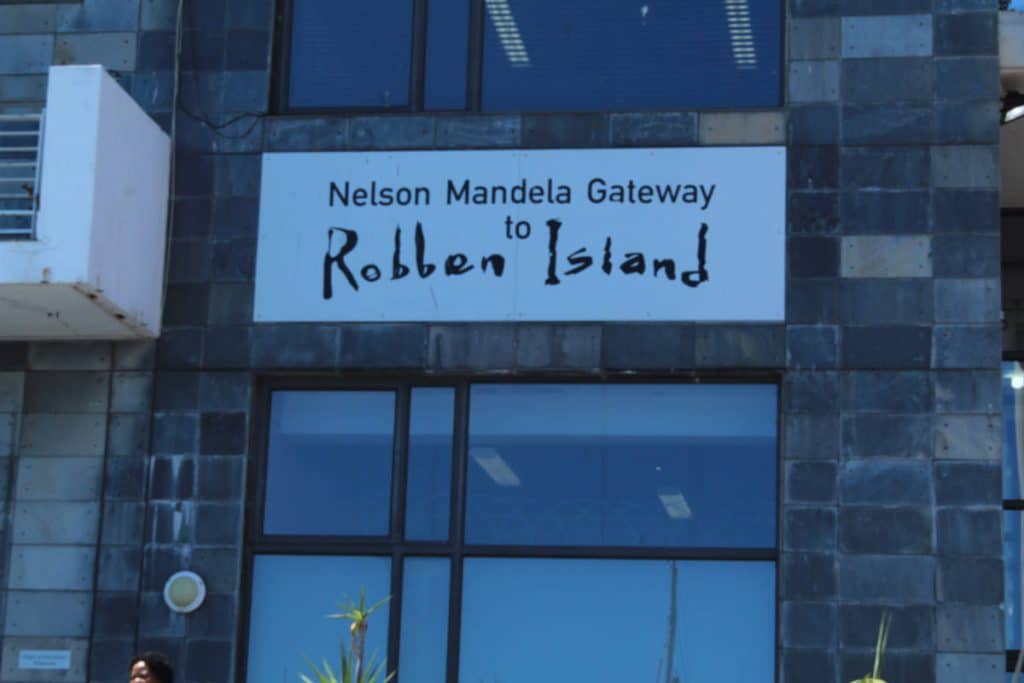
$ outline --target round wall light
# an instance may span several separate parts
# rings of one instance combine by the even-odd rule
[[[204,601],[206,594],[205,584],[201,577],[192,571],[179,571],[168,578],[165,584],[163,594],[165,602],[172,611],[180,613],[189,613],[195,611]]]

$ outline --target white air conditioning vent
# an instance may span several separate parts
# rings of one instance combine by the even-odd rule
[[[170,139],[101,66],[54,66],[50,68],[45,115],[6,115],[0,118],[0,340],[115,339],[151,338],[160,334],[170,162]]]
[[[38,207],[44,118],[42,113],[0,114],[0,239],[31,239],[34,235],[35,223]]]

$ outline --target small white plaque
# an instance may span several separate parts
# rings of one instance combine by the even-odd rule
[[[69,670],[71,666],[71,650],[20,650],[18,660],[19,669],[26,670]]]

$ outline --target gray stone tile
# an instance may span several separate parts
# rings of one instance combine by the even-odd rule
[[[923,413],[930,412],[933,400],[934,392],[928,373],[916,371],[858,371],[847,373],[843,376],[842,389],[842,405],[845,410],[864,413],[884,413],[888,412],[909,413]]]
[[[790,61],[789,66],[789,76],[788,80],[789,98],[791,102],[803,103],[812,102],[830,102],[838,99],[839,91],[839,62],[834,60],[808,60],[804,61]]]
[[[873,650],[877,642],[878,628],[883,612],[888,611],[892,618],[888,647],[894,650],[907,649],[921,649],[926,650],[934,648],[935,637],[934,630],[935,611],[933,606],[885,606],[849,604],[839,606],[838,619],[838,641],[841,648],[856,649],[866,648]]]
[[[339,333],[337,327],[322,325],[272,325],[255,327],[252,334],[251,362],[253,367],[262,368],[331,368],[336,366],[338,361]]]
[[[786,602],[782,605],[781,625],[783,646],[792,647],[814,647],[829,648],[835,639],[837,618],[835,605],[824,603]]]
[[[113,376],[113,381],[111,403],[111,411],[128,413],[133,412],[149,412],[152,403],[153,375],[149,372],[115,372]]]
[[[804,601],[826,601],[834,598],[837,591],[837,585],[834,558],[829,554],[805,553],[785,553],[783,557],[782,582],[782,592],[785,599]]]
[[[651,112],[649,113],[612,113],[610,119],[612,145],[635,146],[691,145],[698,143],[698,120],[696,112]]]
[[[936,279],[935,284],[935,318],[937,322],[981,323],[995,323],[1000,321],[1000,299],[1001,289],[999,281],[995,279]]]
[[[136,546],[100,546],[97,583],[97,588],[101,590],[122,591],[135,591],[139,589],[141,558],[141,549]]]
[[[839,594],[841,599],[847,601],[891,601],[900,604],[927,604],[935,601],[935,561],[932,557],[919,556],[849,555],[839,557]]]
[[[515,147],[519,145],[522,133],[521,117],[516,115],[454,115],[452,116],[439,116],[436,122],[436,147],[441,148],[494,148]]]
[[[784,326],[768,325],[698,325],[695,329],[695,359],[697,367],[784,367],[786,358],[786,335]]]
[[[932,55],[933,41],[932,17],[924,13],[919,15],[846,17],[842,17],[842,57],[847,58],[899,57],[918,57]]]
[[[957,146],[937,146],[932,149],[932,182],[936,187],[947,188],[994,189],[998,187],[999,175],[998,146],[992,145],[986,146],[966,145]]]
[[[851,105],[909,103],[925,105],[931,104],[934,80],[934,62],[928,58],[876,58],[872,59],[851,59],[842,61],[842,97],[844,104]]]
[[[935,51],[937,55],[994,55],[998,53],[997,22],[997,15],[994,11],[948,14],[938,14],[935,18]]]
[[[266,151],[328,151],[345,149],[348,143],[349,122],[348,118],[334,117],[314,117],[308,118],[286,117],[268,117],[264,129]]]
[[[992,415],[999,413],[1001,400],[1001,374],[995,370],[957,371],[939,371],[935,375],[935,410],[939,413],[982,413]]]
[[[814,459],[837,460],[839,456],[839,421],[836,415],[786,415],[784,426],[783,451],[785,458],[807,460]]]
[[[850,460],[843,463],[839,471],[840,496],[842,503],[854,505],[899,505],[922,506],[932,504],[931,485],[931,465],[926,461],[899,461],[886,459]]]
[[[23,372],[0,372],[0,411],[9,412],[21,412],[23,405],[25,375]]]
[[[960,508],[938,509],[936,514],[937,550],[941,556],[979,556],[1002,557],[1001,521],[1002,511],[1000,506],[993,506],[987,509],[964,509]]]
[[[996,325],[967,327],[949,326],[936,326],[933,331],[933,366],[939,368],[985,369],[997,367],[1000,361],[1002,352],[1001,329]]]
[[[5,624],[5,634],[16,636],[54,636],[87,637],[90,631],[92,602],[90,593],[85,592],[27,591],[13,591],[8,594]]]
[[[340,330],[339,366],[346,368],[421,368],[425,360],[427,345],[427,326],[418,324],[358,324],[342,326]]]
[[[99,502],[26,502],[16,504],[14,508],[13,535],[14,543],[51,545],[56,544],[77,544],[90,545],[95,544],[98,534],[98,524]]]
[[[1004,599],[1004,585],[1003,563],[997,558],[948,557],[939,560],[938,586],[938,597],[940,602],[982,605],[1000,605]]]
[[[841,271],[844,278],[913,278],[930,277],[932,273],[932,242],[929,236],[848,236],[842,238],[841,249]]]
[[[797,508],[787,509],[784,514],[783,547],[789,551],[826,552],[833,551],[836,546],[836,535],[837,525],[835,508],[830,508],[812,507],[814,508]]]
[[[131,71],[135,68],[136,48],[136,35],[132,33],[99,33],[59,34],[55,42],[53,55],[54,63],[59,65],[74,64],[100,64],[111,70],[122,71]]]
[[[849,325],[928,324],[933,320],[933,288],[926,278],[903,279],[865,278],[861,279],[847,279],[841,282],[841,310],[842,322]],[[883,300],[886,305],[878,306]]]
[[[52,33],[55,29],[57,8],[52,5],[21,5],[0,7],[0,34],[39,34]]]
[[[840,22],[838,18],[830,17],[792,19],[789,23],[789,56],[791,60],[805,60],[836,59],[840,54]]]
[[[930,328],[925,326],[869,326],[867,327],[847,327],[842,329],[842,342],[841,363],[844,368],[859,369],[923,369],[929,367],[931,360],[932,333]]]
[[[11,565],[8,587],[13,590],[39,590],[88,591],[92,589],[95,563],[95,548],[85,546],[24,546],[14,545],[11,551]]]
[[[837,328],[826,326],[788,326],[787,331],[787,366],[791,368],[810,369],[835,368],[837,360]]]
[[[140,0],[83,0],[79,3],[63,4],[57,9],[57,30],[63,32],[135,31],[139,24]]]
[[[1002,654],[1003,646],[1002,630],[1003,626],[1002,610],[1000,605],[983,606],[952,604],[940,604],[937,608],[937,645],[940,650],[946,652],[959,652],[978,653],[985,652]]]
[[[526,147],[602,147],[607,145],[609,140],[609,128],[608,115],[601,113],[584,113],[582,114],[524,114],[522,125],[522,144]]]
[[[353,149],[369,150],[376,149],[413,149],[430,147],[434,144],[435,134],[434,118],[430,116],[379,116],[375,117],[356,117],[351,119],[349,125],[349,146]]]
[[[103,454],[106,435],[106,418],[104,414],[63,414],[45,413],[23,416],[21,425],[20,452],[21,457],[44,456],[99,456]]]
[[[0,103],[35,102],[41,103],[46,99],[47,75],[14,75],[0,76]]]
[[[102,480],[103,460],[98,457],[76,458],[61,458],[55,457],[33,458],[21,457],[18,461],[17,483],[15,491],[17,501],[91,501],[99,498]]]
[[[54,37],[50,35],[0,35],[0,74],[15,74],[19,75],[32,74],[46,74],[49,68],[54,47]]]
[[[104,372],[32,372],[26,376],[24,409],[26,413],[105,413],[108,407],[108,390],[110,375]]]
[[[846,506],[839,510],[839,547],[842,552],[858,554],[885,554],[890,555],[929,554],[933,551],[932,540],[933,534],[931,509],[925,506],[913,507],[884,507]]]
[[[935,498],[938,505],[965,505],[992,506],[999,504],[1001,491],[1000,469],[998,461],[985,463],[941,462],[935,463]]]
[[[884,457],[899,458],[931,458],[934,446],[934,427],[932,415],[923,415],[862,414],[844,416],[842,423],[842,450],[844,459]]]
[[[700,129],[699,136],[701,145],[742,145],[781,144],[785,141],[786,121],[785,113],[772,111],[774,112],[709,112],[701,114],[699,124]]]
[[[939,653],[936,657],[936,683],[960,683],[968,681],[972,683],[1004,683],[1006,676],[1005,672],[1006,659],[1004,654],[961,654]]]

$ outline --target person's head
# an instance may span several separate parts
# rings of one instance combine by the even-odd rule
[[[131,662],[129,683],[173,683],[174,678],[173,669],[165,656],[156,652],[145,652],[134,657]]]

